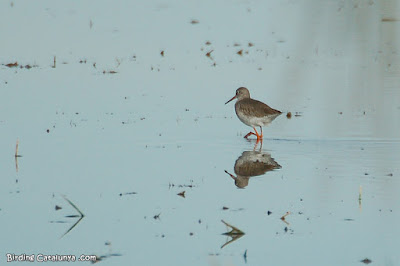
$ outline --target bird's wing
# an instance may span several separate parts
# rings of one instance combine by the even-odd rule
[[[244,99],[242,100],[237,102],[238,106],[238,109],[244,114],[248,116],[262,117],[281,114],[282,113],[278,110],[274,109],[263,103],[257,100],[251,99]]]

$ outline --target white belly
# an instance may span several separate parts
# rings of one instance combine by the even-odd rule
[[[279,115],[274,115],[261,117],[247,116],[239,112],[239,114],[237,111],[237,115],[241,122],[251,127],[261,126],[267,126]]]

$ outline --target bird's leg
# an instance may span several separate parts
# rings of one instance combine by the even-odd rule
[[[257,135],[257,141],[262,140],[262,136],[263,138],[262,133],[260,134],[259,134],[255,128],[254,126],[253,128],[255,132],[256,137]],[[262,132],[262,128],[261,131]]]
[[[262,127],[260,126],[261,133],[260,137],[262,140],[263,136]]]
[[[259,143],[261,143],[260,146],[259,150],[261,153],[263,142],[263,140],[261,139],[257,139],[256,142],[255,147],[254,145],[253,151],[256,151],[256,147],[257,148]]]
[[[251,132],[248,133],[248,134],[243,137],[247,139],[249,136],[253,135],[257,135],[255,133]]]

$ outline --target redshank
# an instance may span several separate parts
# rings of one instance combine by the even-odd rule
[[[243,138],[247,138],[251,135],[256,135],[257,141],[262,140],[263,136],[262,127],[267,126],[277,117],[281,114],[281,111],[274,109],[270,107],[264,103],[254,99],[250,98],[250,94],[248,89],[244,87],[241,87],[236,90],[236,95],[231,99],[224,104],[226,104],[235,99],[237,99],[235,106],[235,110],[238,117],[240,121],[254,129],[255,133],[250,132]],[[260,126],[260,134],[256,131],[256,126]]]

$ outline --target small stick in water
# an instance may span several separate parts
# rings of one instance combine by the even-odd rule
[[[284,222],[289,225],[289,223],[285,220],[286,216],[287,216],[291,213],[289,212],[290,211],[286,212],[287,213],[280,218],[283,222]]]
[[[21,157],[23,156],[18,154],[19,139],[18,138],[16,144],[15,157]]]
[[[361,212],[362,206],[362,187],[360,184],[359,189],[359,200],[358,198],[359,204],[359,208]]]

